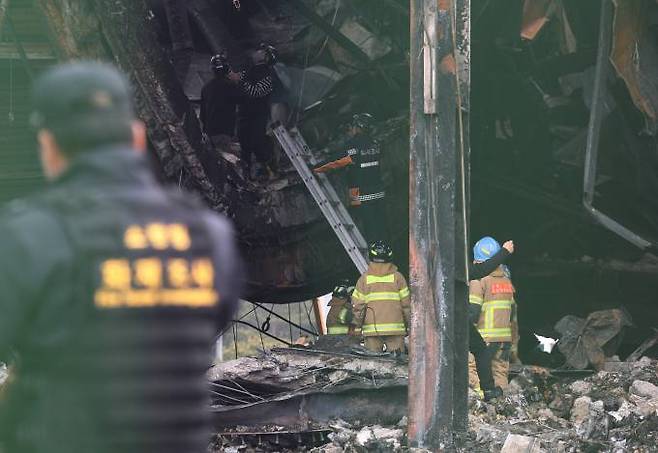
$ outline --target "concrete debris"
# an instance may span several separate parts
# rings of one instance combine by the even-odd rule
[[[540,443],[536,438],[513,434],[509,434],[500,453],[539,453],[542,451],[540,447]]]
[[[587,420],[590,415],[591,408],[592,402],[591,398],[586,396],[582,396],[577,399],[574,402],[571,413],[571,420],[574,424],[577,427],[583,424]]]
[[[658,387],[652,383],[639,380],[635,380],[632,384],[630,388],[630,393],[638,396],[658,400]]]
[[[341,418],[350,423],[395,425],[405,414],[407,403],[407,364],[385,357],[363,357],[346,352],[338,353],[300,348],[274,349],[259,358],[243,358],[218,365],[209,372],[213,397],[215,418],[219,425],[231,427],[248,424],[255,424],[253,431],[262,430],[261,424],[272,424],[282,426],[289,430],[300,429],[321,428],[334,420]]]
[[[356,438],[356,445],[366,448],[371,451],[383,446],[388,451],[395,451],[401,449],[401,440],[404,435],[403,429],[395,429],[385,428],[377,425],[375,426],[366,427],[357,433]]]
[[[589,382],[583,381],[574,381],[570,386],[570,390],[571,388],[572,392],[578,395],[583,395],[588,394],[591,390],[593,385]]]
[[[471,405],[470,427],[472,443],[466,445],[473,451],[523,451],[527,450],[505,450],[505,446],[517,445],[509,435],[517,435],[536,440],[538,451],[560,451],[567,452],[590,451],[629,451],[646,452],[653,451],[658,433],[650,433],[647,438],[642,433],[646,433],[658,423],[658,417],[655,406],[658,387],[657,362],[648,358],[633,363],[623,372],[615,373],[602,371],[586,378],[576,380],[537,373],[523,372],[512,380],[506,397],[492,404],[480,402]]]
[[[575,400],[572,411],[571,420],[573,422],[577,435],[583,439],[606,439],[608,432],[608,420],[604,410],[604,405],[603,401],[598,401],[592,402],[591,397],[583,396]]]
[[[658,443],[658,361],[646,357],[632,363],[620,372],[601,371],[583,378],[574,378],[569,374],[551,373],[537,367],[524,367],[512,381],[505,396],[490,402],[483,402],[473,390],[469,394],[469,430],[465,437],[458,439],[456,451],[469,452],[536,453],[553,451],[571,453],[586,451],[597,452],[652,452]],[[238,451],[311,451],[315,453],[417,451],[406,447],[406,416],[384,424],[337,418],[314,429],[331,430],[323,442],[314,448],[308,444],[305,449],[266,448]],[[278,370],[289,372],[301,363],[316,366],[316,379],[328,362],[312,355],[293,353],[287,360],[282,352],[277,352],[275,357],[290,364]],[[374,370],[371,358],[343,359],[342,369],[354,379],[353,370]],[[243,361],[242,365],[251,370],[241,376],[266,372],[261,377],[273,375],[274,369],[270,366],[255,370],[252,363]],[[360,404],[375,413],[380,407],[370,404],[370,397],[363,393],[360,397]],[[390,363],[383,368],[392,368],[394,376],[405,367]],[[221,374],[227,379],[228,373],[215,370],[215,376]],[[233,374],[239,367],[227,365]],[[249,427],[253,432],[264,427]],[[281,429],[270,426],[270,430]],[[363,363],[359,367],[354,362]]]

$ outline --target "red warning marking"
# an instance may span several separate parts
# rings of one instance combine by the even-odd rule
[[[493,283],[491,286],[491,293],[494,294],[509,293],[507,294],[514,293],[514,288],[512,284],[508,282],[503,282],[505,283]]]

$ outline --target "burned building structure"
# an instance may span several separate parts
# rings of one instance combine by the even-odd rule
[[[197,112],[202,85],[213,76],[208,65],[210,56],[226,49],[236,70],[247,65],[248,50],[265,41],[277,47],[281,58],[276,70],[286,89],[292,124],[297,126],[317,153],[341,138],[340,125],[357,111],[370,111],[377,117],[376,135],[383,148],[390,226],[400,268],[406,269],[408,261],[409,59],[409,9],[406,2],[393,0],[278,0],[237,2],[244,8],[243,26],[236,31],[235,18],[227,21],[219,0],[162,1],[92,0],[4,0],[0,9],[1,149],[4,199],[19,195],[38,183],[27,122],[30,76],[59,60],[87,57],[113,61],[129,73],[136,90],[138,113],[148,126],[153,161],[164,181],[195,190],[214,209],[234,219],[249,268],[247,300],[276,303],[305,300],[327,292],[340,277],[354,277],[356,272],[285,156],[280,153],[277,177],[252,182],[239,171],[239,149],[231,142],[217,148],[202,134]],[[471,239],[486,234],[516,241],[519,250],[511,266],[517,286],[523,339],[536,331],[546,332],[564,314],[584,315],[592,310],[623,306],[630,312],[640,335],[657,321],[658,268],[655,246],[658,234],[657,70],[658,5],[648,0],[615,1],[604,8],[599,0],[518,0],[502,6],[486,0],[470,1],[471,54],[470,104],[462,106],[470,117],[470,200],[467,204]]]

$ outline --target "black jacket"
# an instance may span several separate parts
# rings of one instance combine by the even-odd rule
[[[129,149],[112,148],[88,152],[76,159],[69,171],[41,195],[11,204],[0,217],[0,360],[14,362],[15,376],[2,403],[1,432],[6,451],[17,452],[99,452],[204,451],[208,440],[208,397],[205,373],[211,363],[210,350],[216,334],[230,320],[237,305],[241,268],[231,226],[222,218],[207,210],[191,195],[157,186],[147,167],[146,160]]]
[[[243,96],[239,86],[222,77],[214,76],[203,88],[201,93],[200,116],[203,126],[204,131],[207,135],[211,136],[223,134],[230,136],[234,135],[236,116],[236,105],[243,101]]]
[[[511,253],[504,248],[501,248],[493,257],[486,261],[478,263],[473,263],[469,264],[469,278],[472,280],[478,280],[490,274],[508,259]]]
[[[321,173],[348,166],[348,182],[350,189],[350,201],[352,205],[358,205],[385,198],[385,193],[381,173],[381,149],[378,143],[365,134],[358,134],[350,139],[342,148],[330,158],[328,162],[315,168],[314,172]]]

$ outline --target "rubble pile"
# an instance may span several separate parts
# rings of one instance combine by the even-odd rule
[[[481,402],[474,394],[470,398],[470,429],[467,451],[501,451],[506,452],[533,451],[557,451],[562,452],[603,451],[618,452],[625,451],[644,452],[655,451],[658,435],[658,366],[657,361],[644,357],[635,363],[611,362],[606,368],[613,371],[604,370],[583,379],[556,378],[548,374],[527,369],[512,380],[507,396],[491,404]],[[529,444],[524,448],[512,446],[519,444],[519,436],[523,436]]]
[[[474,391],[469,393],[469,433],[457,439],[457,451],[470,452],[538,453],[543,452],[654,452],[658,441],[658,361],[644,357],[635,362],[607,361],[603,370],[590,374],[586,372],[550,371],[537,367],[522,367],[518,375],[513,378],[504,397],[491,402],[483,402]],[[404,415],[395,423],[377,423],[362,419],[345,420],[339,417],[323,423],[310,423],[305,430],[301,425],[293,427],[271,425],[258,427],[266,431],[287,433],[296,429],[298,433],[325,430],[327,434],[286,448],[284,442],[271,440],[251,443],[243,438],[224,439],[222,448],[234,448],[236,452],[269,451],[311,451],[315,453],[360,452],[391,452],[424,451],[407,447],[407,419]],[[335,376],[338,370],[322,369],[336,359],[302,358],[298,356],[285,362],[294,366],[290,369],[257,365],[260,371],[252,369],[244,362],[232,368],[244,376],[259,374],[264,379],[271,377],[292,383],[297,381],[286,379],[295,368],[294,362],[304,361],[315,370],[313,381],[317,384],[330,376]],[[346,357],[338,361],[344,377],[350,379],[364,379],[373,368],[363,367],[360,362],[373,362],[368,359],[350,359]],[[390,362],[392,377],[405,368]],[[258,428],[251,426],[238,428],[246,432]],[[302,381],[307,386],[310,382],[307,373]],[[371,409],[377,416],[378,407],[372,405]],[[361,404],[369,407],[369,401],[362,399]]]

